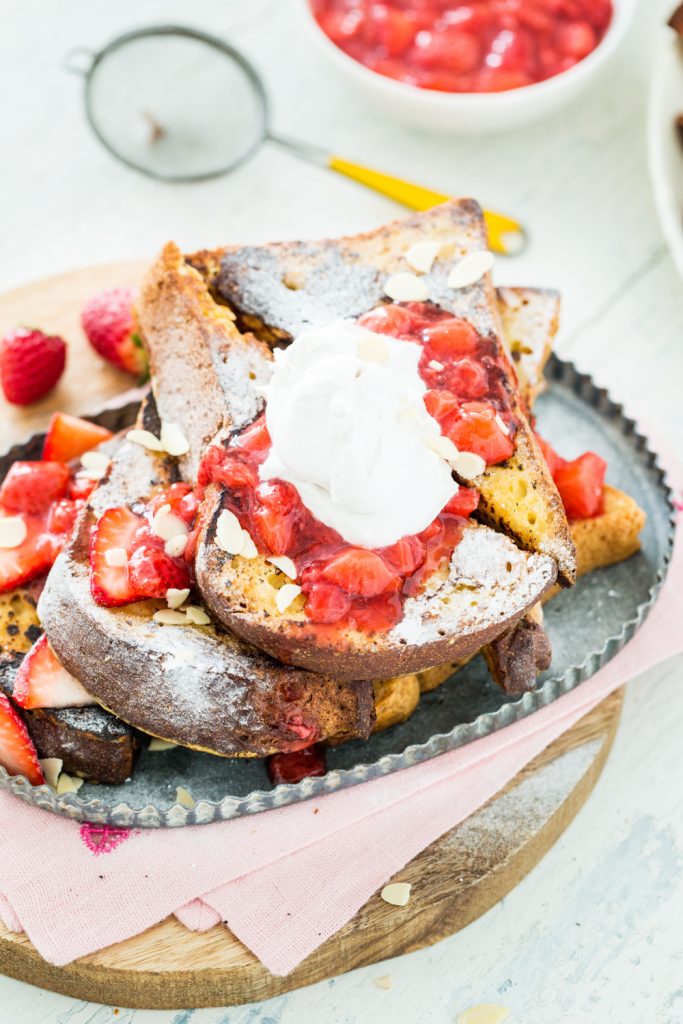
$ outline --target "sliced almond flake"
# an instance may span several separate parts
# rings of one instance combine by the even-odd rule
[[[273,565],[292,580],[296,580],[297,576],[297,572],[295,564],[292,559],[287,556],[272,556],[266,560]]]
[[[373,979],[374,983],[380,988],[386,990],[391,989],[392,985],[392,977],[389,975],[385,975]]]
[[[359,342],[357,348],[357,354],[359,358],[372,362],[379,363],[385,362],[389,354],[389,350],[385,340],[379,335],[367,332]]]
[[[164,450],[161,440],[154,435],[149,431],[138,429],[129,430],[126,436],[129,441],[140,445],[148,450],[156,452],[163,452]]]
[[[104,560],[109,567],[125,567],[128,562],[128,554],[126,549],[120,547],[118,548],[111,548],[104,551]]]
[[[429,362],[428,366],[436,371],[440,371],[444,369],[444,364],[434,359]]]
[[[434,433],[425,435],[425,442],[435,453],[451,464],[458,458],[459,452],[454,443],[447,437],[443,435]]]
[[[187,542],[187,536],[179,534],[165,541],[164,548],[165,553],[171,557],[180,557],[184,552]]]
[[[487,273],[491,270],[494,264],[494,255],[487,250],[481,250],[466,255],[454,265],[447,279],[447,283],[450,288],[457,289],[468,287],[476,283]]]
[[[0,517],[0,549],[12,549],[20,546],[26,538],[27,534],[27,528],[24,519],[20,516]]]
[[[486,467],[486,461],[479,455],[472,452],[465,451],[459,453],[455,461],[454,466],[455,472],[464,479],[469,481],[474,479],[482,474]]]
[[[111,464],[111,460],[107,455],[102,452],[96,451],[86,451],[81,457],[81,464],[85,475],[92,479],[100,479],[104,477],[109,470]]]
[[[219,515],[216,528],[216,543],[219,548],[229,554],[236,555],[240,553],[244,544],[246,534],[242,528],[236,516],[230,510],[224,509]]]
[[[288,583],[276,591],[275,602],[278,609],[281,613],[285,612],[302,591],[302,588],[296,584]]]
[[[407,905],[410,899],[411,887],[411,883],[399,882],[387,884],[382,890],[380,895],[385,902],[395,906],[403,907]]]
[[[402,271],[393,274],[387,279],[384,285],[384,292],[387,296],[395,301],[426,301],[429,297],[429,289],[426,281],[409,272]]]
[[[177,423],[169,421],[163,423],[160,434],[160,441],[163,448],[168,454],[175,457],[179,457],[188,453],[189,449],[189,442],[186,437],[181,428]]]
[[[186,809],[192,810],[196,807],[196,803],[191,793],[184,787],[180,786],[176,788],[176,802]]]
[[[155,612],[152,618],[157,623],[163,625],[179,625],[183,626],[188,624],[188,620],[184,612],[166,607]]]
[[[190,593],[189,588],[178,589],[176,588],[169,588],[166,592],[166,598],[169,609],[178,609],[187,599]]]
[[[242,558],[252,559],[257,557],[259,553],[253,540],[247,531],[243,531],[243,542],[242,547],[239,553]]]
[[[502,418],[499,413],[495,413],[495,421],[499,427],[502,432],[509,437],[510,431],[508,426]]]
[[[63,760],[59,758],[50,757],[39,759],[40,765],[47,784],[56,789],[57,788],[59,776],[63,766]]]
[[[189,622],[194,625],[208,625],[211,621],[210,617],[203,608],[193,605],[187,605],[182,609],[184,612]]]
[[[150,742],[148,748],[149,752],[159,752],[174,748],[179,744],[159,738],[153,737]]]
[[[57,791],[58,795],[62,795],[70,793],[75,793],[80,789],[84,782],[83,778],[74,777],[62,772],[59,776],[57,783]]]
[[[404,257],[406,261],[413,270],[423,273],[427,273],[432,269],[432,265],[444,246],[445,243],[441,240],[424,240],[413,244],[405,253]]]
[[[502,1024],[510,1016],[510,1011],[506,1008],[496,1004],[480,1004],[471,1007],[458,1016],[457,1020],[457,1024]]]
[[[172,512],[170,505],[164,505],[157,511],[152,520],[150,528],[152,533],[167,542],[177,536],[187,537],[188,531],[188,526],[183,520]]]

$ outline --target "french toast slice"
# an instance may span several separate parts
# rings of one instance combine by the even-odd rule
[[[134,730],[99,707],[51,708],[29,710],[13,705],[24,721],[40,758],[56,757],[63,761],[63,771],[96,782],[114,784],[123,783],[131,774],[140,749],[140,738]],[[37,588],[29,585],[0,596],[0,690],[12,700],[15,674],[24,656],[42,633],[36,610]]]
[[[93,492],[71,539],[50,570],[39,604],[40,619],[59,661],[78,679],[88,679],[88,690],[101,706],[142,732],[186,746],[226,756],[265,756],[333,735],[348,738],[369,735],[375,720],[372,687],[369,683],[338,682],[279,663],[243,642],[218,624],[203,626],[162,625],[152,620],[153,613],[166,605],[161,601],[143,601],[116,608],[99,606],[91,596],[88,553],[91,525],[108,507],[132,506],[173,482],[177,477],[174,461],[125,439],[111,443],[112,464],[108,475]],[[140,421],[145,429],[159,430],[152,403],[147,402]]]
[[[528,554],[500,532],[472,521],[466,524],[449,569],[432,577],[420,598],[407,598],[402,622],[383,635],[320,627],[309,622],[300,599],[283,612],[277,606],[276,593],[285,580],[262,555],[251,559],[227,555],[216,543],[217,523],[224,506],[225,492],[217,484],[207,487],[195,568],[200,592],[211,611],[234,632],[281,660],[340,679],[371,679],[414,672],[436,662],[465,656],[498,636],[533,604],[557,573],[557,559],[539,552]],[[180,461],[182,473],[191,480],[214,429],[214,445],[224,442],[233,431],[248,424],[260,408],[259,386],[269,378],[270,346],[240,333],[225,307],[213,304],[207,282],[182,256],[175,246],[168,244],[146,278],[137,305],[138,318],[150,353],[151,379],[161,419],[179,424],[189,443],[189,452]],[[463,250],[470,235],[477,237],[478,220],[468,203],[451,204],[450,230],[463,223]],[[196,417],[186,394],[193,372],[202,379],[203,412]],[[488,289],[469,312],[472,319],[488,317],[486,331],[498,318],[488,309]],[[362,307],[344,311],[360,312],[374,305],[378,295],[365,294]],[[387,229],[372,236],[376,250],[386,242]],[[380,284],[380,271],[369,269],[364,255],[362,269]],[[553,483],[549,480],[548,502],[559,501]],[[549,476],[541,456],[533,472]],[[443,272],[436,285],[446,292]],[[335,308],[326,310],[325,319],[340,312]],[[538,487],[530,490],[540,496],[540,477]],[[537,444],[527,427],[530,443]]]
[[[385,301],[383,286],[389,274],[408,269],[403,257],[409,248],[420,241],[441,241],[444,247],[425,278],[431,299],[446,310],[471,322],[480,333],[494,341],[500,353],[505,353],[502,322],[489,274],[468,288],[454,290],[446,284],[454,259],[487,248],[486,230],[480,206],[471,199],[456,200],[360,235],[332,240],[277,243],[260,246],[234,246],[190,255],[187,261],[200,271],[213,294],[235,314],[238,326],[271,343],[285,343],[304,329],[326,323],[340,317],[356,317]],[[515,452],[505,463],[488,467],[475,483],[481,493],[480,512],[484,521],[512,537],[524,549],[549,555],[557,562],[559,583],[571,586],[576,576],[575,553],[563,506],[518,397],[514,368],[506,354],[507,377],[516,423]],[[550,292],[544,316],[551,324],[557,315],[557,298]],[[504,295],[503,305],[513,296]],[[535,338],[544,334],[535,329]],[[161,404],[162,417],[168,415]]]
[[[495,292],[500,313],[503,332],[502,336],[516,370],[521,393],[528,410],[532,408],[535,400],[545,387],[544,370],[551,353],[553,341],[559,327],[560,301],[559,292],[549,289],[498,287]]]

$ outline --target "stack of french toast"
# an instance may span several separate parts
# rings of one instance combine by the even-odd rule
[[[460,199],[360,236],[335,240],[232,247],[185,256],[169,243],[147,274],[137,299],[136,316],[149,357],[151,386],[134,427],[65,463],[63,486],[80,495],[78,518],[60,527],[57,497],[47,511],[17,514],[33,462],[11,467],[0,490],[0,684],[17,722],[9,741],[0,728],[0,765],[40,785],[55,762],[69,778],[122,783],[150,738],[228,757],[269,757],[275,780],[297,781],[304,752],[368,735],[409,718],[423,693],[443,683],[480,651],[496,683],[509,695],[530,689],[552,660],[540,605],[577,577],[635,554],[645,515],[629,496],[605,484],[605,463],[591,452],[567,462],[536,434],[533,410],[558,324],[559,296],[553,291],[492,287],[484,220],[476,202]],[[2,547],[3,528],[19,517],[18,542]],[[26,546],[31,545],[31,573],[16,571]]]

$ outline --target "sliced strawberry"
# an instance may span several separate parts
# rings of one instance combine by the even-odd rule
[[[348,548],[331,557],[321,570],[321,577],[334,584],[351,595],[363,597],[373,597],[382,594],[391,588],[396,588],[400,581],[398,574],[390,569],[380,555],[373,551],[361,548]]]
[[[15,702],[25,709],[79,707],[96,703],[78,680],[74,677],[61,665],[49,644],[47,637],[44,633],[33,646],[24,659],[16,675],[12,697]]]
[[[85,502],[97,485],[97,481],[87,474],[78,472],[71,481],[68,488],[68,498],[75,501],[80,500]]]
[[[0,488],[0,504],[11,513],[39,514],[47,511],[52,503],[66,495],[70,475],[68,467],[59,462],[49,461],[41,461],[29,462],[19,461],[12,464]]]
[[[4,694],[0,692],[0,764],[11,776],[24,775],[32,785],[43,785],[45,781],[36,750],[31,740],[25,725]]]
[[[145,520],[124,507],[119,507],[106,510],[92,530],[89,555],[91,593],[96,603],[106,606],[117,606],[136,601],[136,594],[131,584],[127,566],[111,566],[107,563],[106,554],[108,550],[121,548],[131,554],[138,531],[146,525]]]
[[[448,513],[466,518],[474,512],[478,506],[480,496],[479,491],[473,488],[460,487],[456,495],[448,502],[443,511]]]
[[[569,519],[590,518],[602,512],[605,476],[607,465],[605,461],[595,453],[587,452],[571,462],[567,462],[556,471],[555,481]]]
[[[514,450],[514,444],[510,434],[505,433],[497,419],[495,409],[486,403],[478,402],[467,402],[461,408],[457,417],[447,434],[460,450],[472,452],[481,456],[488,465],[495,465],[509,458]]]
[[[292,752],[274,754],[267,758],[267,768],[270,779],[274,785],[298,783],[307,777],[317,777],[322,776],[326,773],[325,750],[320,744]]]
[[[43,459],[68,463],[113,436],[111,432],[105,428],[84,419],[60,412],[56,412],[52,416],[45,439],[43,449]]]
[[[27,530],[27,536],[20,546],[13,548],[0,548],[0,593],[5,593],[46,573],[52,565],[62,545],[62,541],[45,532],[44,517],[23,515]]]
[[[188,566],[182,559],[169,557],[161,548],[146,544],[142,544],[131,554],[128,565],[128,573],[129,585],[135,595],[133,599],[152,598],[165,598],[168,588],[184,589],[190,586],[190,578]]]
[[[423,336],[429,350],[430,358],[450,358],[468,355],[475,352],[478,342],[478,334],[475,328],[466,320],[454,317],[439,320],[424,329]]]
[[[339,621],[347,615],[351,606],[351,600],[348,594],[343,590],[331,583],[319,581],[306,588],[306,599],[305,610],[306,614],[311,621],[322,624],[331,624]]]

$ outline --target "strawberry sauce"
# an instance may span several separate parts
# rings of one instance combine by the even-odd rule
[[[601,42],[610,24],[613,12],[612,0],[470,0],[464,3],[453,0],[383,0],[311,0],[312,11],[323,32],[346,54],[375,72],[419,88],[455,93],[498,92],[528,86],[563,73],[588,56]]]
[[[304,610],[311,622],[372,632],[389,629],[402,619],[404,599],[418,594],[429,575],[450,560],[466,519],[478,506],[479,492],[463,485],[441,512],[420,534],[405,537],[390,546],[372,550],[351,545],[310,513],[291,484],[281,480],[260,481],[259,468],[269,453],[271,442],[263,413],[248,427],[232,436],[226,447],[209,447],[199,469],[198,492],[200,499],[207,484],[217,482],[225,487],[225,506],[233,512],[264,556],[287,556],[293,560],[305,600]],[[429,389],[424,396],[427,409],[460,450],[476,452],[489,465],[506,460],[514,449],[514,423],[509,386],[493,340],[480,336],[468,321],[454,317],[431,303],[383,304],[360,318],[358,323],[367,329],[423,346],[418,372]]]

